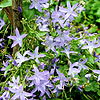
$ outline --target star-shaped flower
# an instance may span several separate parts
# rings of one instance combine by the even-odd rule
[[[19,32],[18,28],[16,28],[15,31],[16,36],[9,36],[7,37],[13,40],[15,40],[11,47],[12,48],[18,44],[19,44],[20,47],[22,47],[22,39],[28,35],[26,34],[24,34],[20,35]]]
[[[39,71],[37,67],[36,66],[32,66],[34,67],[33,71],[35,72],[34,75],[27,79],[28,80],[32,80],[32,83],[29,85],[31,86],[35,84],[36,86],[39,85],[41,80],[43,80],[44,81],[49,79],[49,72],[48,71],[40,72]]]
[[[60,80],[60,86],[62,87],[67,84],[64,83],[69,81],[68,80],[64,75],[65,74],[60,73],[58,69],[56,69],[58,76],[58,77],[53,80],[55,82],[59,80]]]
[[[3,21],[0,17],[0,31],[5,24],[4,19]]]
[[[24,62],[28,60],[29,60],[26,56],[25,58],[26,53],[27,55],[29,51],[25,51],[25,54],[24,52],[23,57],[18,51],[17,54],[17,59],[15,60],[17,64],[18,62],[18,66],[19,66]]]
[[[76,4],[71,7],[71,5],[69,1],[67,1],[67,9],[62,7],[61,6],[59,10],[62,12],[66,13],[65,18],[65,20],[69,18],[70,16],[77,17],[78,17],[77,13],[74,11],[78,4]]]
[[[92,54],[94,48],[98,48],[100,45],[98,44],[96,44],[96,39],[93,41],[87,41],[87,44],[89,44],[84,46],[80,49],[89,49],[90,54]]]
[[[41,6],[43,3],[47,3],[48,0],[31,0],[32,2],[30,6],[29,5],[29,9],[30,9],[34,8],[39,10],[41,12],[42,11]]]
[[[2,95],[1,97],[0,95],[0,100],[9,100],[10,98],[10,93],[7,91],[5,91]]]
[[[34,54],[30,52],[27,53],[31,56],[29,59],[35,59],[36,62],[39,63],[41,62],[38,60],[38,58],[46,56],[47,55],[42,54],[38,54],[39,47],[37,46],[35,49]]]
[[[100,70],[92,70],[94,73],[99,74],[98,79],[99,82],[100,80]]]
[[[69,60],[70,56],[69,54],[72,53],[77,53],[74,51],[70,51],[70,44],[67,49],[65,48],[66,49],[60,52],[62,52],[66,53],[66,54]]]
[[[26,100],[27,98],[25,97],[29,97],[33,95],[32,94],[27,92],[23,91],[23,85],[20,85],[19,88],[13,89],[15,88],[9,88],[9,89],[12,93],[16,93],[15,94],[11,99],[12,100],[16,100],[18,98],[21,100]]]
[[[80,69],[79,68],[74,68],[76,65],[78,67],[78,62],[75,62],[73,65],[69,60],[70,67],[69,68],[68,75],[71,75],[73,77],[79,73],[80,71]]]
[[[82,67],[83,69],[87,69],[88,71],[88,67],[85,65],[84,65],[87,61],[87,59],[86,59],[81,62],[81,58],[78,63],[78,66],[81,71]]]

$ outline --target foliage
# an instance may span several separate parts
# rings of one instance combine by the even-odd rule
[[[23,6],[22,10],[23,18],[20,20],[23,26],[23,30],[20,34],[18,28],[14,30],[17,35],[13,36],[13,27],[11,26],[6,14],[1,15],[0,24],[1,26],[0,35],[2,35],[2,39],[0,39],[0,78],[1,76],[0,83],[1,90],[0,93],[0,99],[15,100],[17,99],[22,100],[63,100],[99,100],[100,94],[100,53],[100,39],[99,32],[98,27],[99,29],[98,23],[100,22],[99,13],[99,0],[68,0],[70,1],[64,0],[60,2],[60,0],[46,0],[40,1],[42,0],[37,1],[23,0]],[[3,7],[11,6],[11,0],[7,1],[2,1],[0,5]],[[19,48],[14,57],[12,57],[13,49],[18,44]]]

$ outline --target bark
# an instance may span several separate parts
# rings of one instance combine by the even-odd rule
[[[12,13],[13,17],[12,15],[13,19],[13,29],[15,33],[15,30],[17,27],[20,33],[24,30],[23,29],[21,21],[22,17],[22,13],[20,11],[19,13],[18,7],[20,6],[22,9],[22,0],[12,0]],[[18,51],[19,47],[18,45],[14,47],[13,50],[13,58],[15,54],[17,51]]]

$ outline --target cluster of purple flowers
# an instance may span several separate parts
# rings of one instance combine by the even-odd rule
[[[4,55],[10,60],[4,61],[3,62],[3,66],[0,70],[4,72],[5,79],[7,77],[7,73],[11,72],[11,71],[20,69],[24,70],[23,67],[27,68],[27,65],[31,63],[31,65],[33,68],[32,70],[31,67],[22,75],[15,72],[15,74],[11,75],[10,80],[6,82],[5,86],[7,86],[7,90],[3,89],[2,96],[1,94],[0,99],[7,100],[17,100],[15,99],[24,100],[35,100],[36,97],[43,97],[43,100],[46,100],[46,95],[50,98],[51,98],[53,93],[56,93],[56,97],[58,96],[59,92],[64,90],[68,86],[69,82],[71,87],[73,85],[71,81],[79,83],[77,75],[82,71],[80,70],[89,70],[88,66],[86,66],[86,64],[88,60],[86,57],[78,59],[78,61],[73,62],[72,59],[75,59],[70,56],[78,55],[79,52],[75,50],[72,46],[73,39],[74,40],[78,41],[78,45],[77,49],[82,49],[80,50],[88,49],[90,56],[93,53],[94,49],[99,48],[100,42],[96,38],[92,41],[89,39],[85,39],[84,34],[87,36],[92,36],[96,34],[89,34],[86,27],[82,24],[84,33],[83,35],[83,33],[79,33],[79,31],[75,32],[80,34],[80,37],[76,37],[75,35],[71,33],[71,22],[76,19],[74,17],[78,17],[78,13],[81,13],[82,10],[86,10],[80,4],[76,4],[72,6],[71,5],[69,1],[67,1],[67,8],[63,6],[59,6],[59,10],[56,5],[55,10],[53,10],[51,14],[48,10],[43,10],[45,16],[38,16],[37,20],[36,21],[39,31],[46,32],[48,32],[45,37],[45,39],[41,37],[42,41],[43,39],[42,46],[45,46],[45,50],[49,55],[49,51],[52,55],[56,55],[54,59],[48,65],[48,61],[44,60],[41,63],[41,59],[46,59],[47,58],[46,54],[40,53],[39,52],[39,47],[38,45],[32,53],[30,50],[25,51],[22,55],[21,51],[16,52],[15,58],[13,58],[9,55]],[[18,44],[21,48],[22,46],[22,40],[29,34],[22,34],[21,36],[17,27],[15,31],[16,36],[8,36],[8,38],[14,40],[13,45],[12,43],[11,48],[15,47]],[[34,8],[40,10],[38,11],[42,12],[42,7],[48,8],[48,0],[31,0],[32,2],[29,8],[30,9]],[[65,55],[65,60],[66,58],[68,62],[66,65],[68,66],[68,70],[66,70],[66,75],[59,70],[58,64],[60,60],[59,55]],[[93,72],[99,75],[97,80],[98,81],[100,81],[100,70],[94,69]],[[99,62],[99,68],[100,66],[100,57],[94,53],[94,57],[98,57],[97,58],[94,62]],[[56,31],[56,35],[54,38],[50,33],[53,29],[55,33]],[[0,19],[1,23],[1,27],[0,29],[5,25],[4,21]],[[3,45],[1,42],[5,39],[0,39],[0,46],[3,47]],[[91,74],[86,74],[85,77],[91,77]],[[81,85],[77,86],[80,90]],[[51,31],[49,28],[52,25]],[[68,28],[70,29],[66,29],[66,27]],[[12,81],[11,79],[12,76]]]

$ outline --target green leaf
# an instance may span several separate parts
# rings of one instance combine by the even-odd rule
[[[95,15],[99,17],[100,15],[100,7],[95,14]]]
[[[35,14],[35,9],[29,9],[30,3],[23,3],[23,16],[29,20],[33,18]]]
[[[46,35],[48,33],[46,32],[41,32],[37,34],[41,37]]]
[[[100,18],[95,21],[98,22],[99,22],[100,24]]]
[[[98,90],[97,94],[100,96],[100,90]]]
[[[0,2],[0,7],[2,8],[10,6],[12,6],[12,0],[2,0],[4,1]]]
[[[98,27],[99,26],[95,26],[91,27],[88,31],[89,33],[93,33],[96,32],[96,31]]]
[[[96,51],[97,56],[100,52],[100,48],[97,48]]]
[[[88,62],[91,62],[89,63],[94,64],[94,61],[92,57],[90,55],[88,58]]]
[[[91,91],[96,92],[99,88],[99,87],[98,83],[94,81],[95,82],[91,82],[88,86],[85,87],[85,91]]]
[[[6,67],[6,71],[10,71],[8,70],[10,69],[12,65],[11,64]]]

